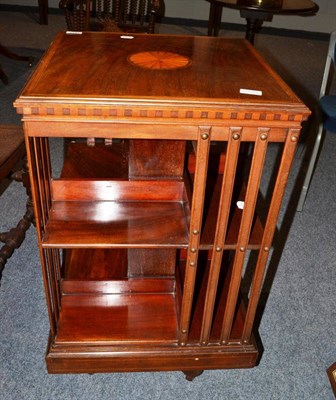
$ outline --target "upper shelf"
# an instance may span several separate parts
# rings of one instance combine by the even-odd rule
[[[60,202],[53,202],[43,241],[43,247],[102,247],[109,248],[126,246],[131,247],[186,247],[188,243],[188,231],[183,204],[179,202],[130,201],[126,202],[105,201],[85,202],[76,201]]]
[[[47,222],[42,244],[45,247],[103,247],[107,248],[120,247],[186,247],[188,242],[188,229],[186,216],[184,186],[182,181],[115,181],[83,179],[77,180],[60,179],[52,181],[52,205],[48,215]]]

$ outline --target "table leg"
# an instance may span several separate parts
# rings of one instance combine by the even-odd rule
[[[255,34],[259,32],[262,26],[263,22],[263,20],[256,19],[252,18],[246,18],[247,23],[246,30],[245,38],[253,45],[254,44],[254,40]]]
[[[47,25],[48,23],[48,0],[38,0],[39,14],[40,20],[40,24],[43,25]]]
[[[9,50],[5,47],[0,44],[0,53],[8,58],[15,59],[13,60],[25,61],[29,62],[29,66],[32,66],[33,60],[33,58],[28,56],[21,56],[14,53]]]
[[[262,26],[264,21],[272,21],[273,16],[271,13],[262,11],[250,10],[241,10],[239,15],[247,21],[247,24],[245,37],[252,45],[254,44],[254,40],[255,34],[259,32]]]
[[[218,36],[220,28],[221,21],[222,15],[222,8],[223,8],[221,4],[216,2],[217,1],[211,1],[210,8],[209,18],[208,27],[208,36]]]

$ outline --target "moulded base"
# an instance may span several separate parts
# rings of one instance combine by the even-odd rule
[[[47,368],[49,373],[100,373],[123,372],[168,371],[180,370],[184,372],[189,371],[198,371],[210,369],[251,368],[257,364],[258,352],[255,344],[247,345],[207,346],[161,346],[119,346],[85,345],[53,345],[50,340],[46,357]]]

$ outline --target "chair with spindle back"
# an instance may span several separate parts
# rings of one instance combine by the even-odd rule
[[[131,33],[154,33],[155,28],[155,24],[158,18],[164,14],[164,0],[60,0],[59,6],[65,11],[67,29],[71,31],[108,31],[112,32],[119,31]],[[96,142],[94,138],[87,139],[87,145],[91,147],[95,146]],[[105,144],[110,145],[111,141],[105,139]],[[66,141],[66,152],[68,143]]]
[[[67,29],[71,31],[84,31],[93,30],[135,32],[139,32],[154,33],[155,25],[158,16],[162,15],[164,7],[163,0],[70,0],[60,0],[59,7],[65,10]]]

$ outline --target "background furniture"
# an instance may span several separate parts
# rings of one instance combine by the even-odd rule
[[[318,6],[310,0],[206,0],[210,2],[210,10],[208,26],[208,36],[218,36],[218,34],[220,29],[223,6],[224,7],[240,10],[241,17],[246,19],[247,23],[246,30],[246,39],[250,41],[253,45],[254,41],[254,35],[259,32],[264,21],[272,21],[273,15],[314,15],[318,10]]]
[[[332,83],[336,66],[336,31],[331,33],[328,50],[324,72],[320,92],[319,105],[319,109],[317,112],[317,116],[320,120],[316,137],[311,157],[310,158],[306,174],[299,200],[297,208],[298,211],[302,211],[307,194],[314,170],[319,152],[322,142],[323,131],[326,130],[336,133],[336,94],[332,95],[330,91],[332,87]]]
[[[61,8],[65,10],[67,29],[73,31],[103,30],[108,31],[114,31],[121,30],[127,32],[141,32],[153,33],[157,16],[163,13],[164,4],[162,0],[101,0],[97,1],[85,0],[61,0],[59,4]]]
[[[50,323],[50,338],[46,358],[48,371],[54,373],[171,370],[182,370],[190,380],[204,369],[250,367],[257,363],[258,352],[252,331],[264,274],[284,190],[303,120],[311,113],[245,40],[186,36],[134,35],[134,39],[124,39],[118,34],[85,32],[81,35],[59,34],[15,103],[18,112],[23,114],[42,266]],[[107,142],[114,158],[110,168],[112,178],[70,176],[65,167],[56,177],[49,144],[50,138],[97,138],[91,151]],[[259,189],[268,149],[277,143],[282,157],[271,186],[272,199],[259,209]],[[243,270],[249,261],[254,263],[247,269],[253,276],[247,288],[242,285]],[[78,68],[63,70],[73,59],[78,61]],[[248,92],[249,88],[261,90],[260,98]],[[246,68],[236,68],[242,58]],[[98,53],[103,56],[103,62],[96,62]]]
[[[22,61],[26,61],[28,62],[30,67],[31,67],[33,62],[33,58],[31,57],[25,56],[21,56],[16,54],[9,50],[5,47],[0,44],[0,54],[12,59]],[[3,82],[4,84],[8,84],[8,80],[7,76],[1,67],[0,65],[0,78]]]
[[[327,374],[330,381],[331,386],[335,397],[336,397],[336,363],[333,363],[327,370]]]
[[[2,125],[0,128],[0,182],[3,183],[5,179],[14,179],[18,181],[22,181],[29,197],[27,203],[27,208],[23,217],[19,222],[16,227],[7,232],[0,232],[0,241],[4,243],[0,250],[0,278],[4,267],[8,259],[21,244],[25,237],[25,233],[29,227],[34,217],[32,203],[30,196],[30,189],[28,171],[24,162],[25,152],[24,138],[22,128],[17,126],[7,125]]]
[[[40,20],[40,24],[45,25],[49,24],[48,23],[48,0],[38,0],[39,16]]]

